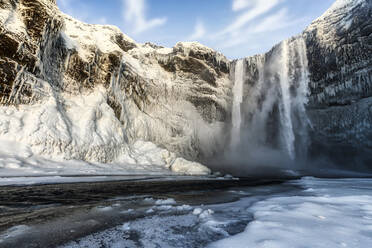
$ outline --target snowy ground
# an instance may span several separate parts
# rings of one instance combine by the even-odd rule
[[[301,196],[278,196],[269,198],[258,202],[248,209],[254,216],[254,221],[250,222],[243,233],[233,236],[210,245],[210,247],[232,247],[236,248],[243,247],[281,247],[285,248],[292,247],[372,247],[372,180],[355,179],[333,180],[323,180],[307,178],[293,183],[303,186],[305,195]]]
[[[305,178],[281,185],[253,187],[227,192],[233,195],[240,196],[240,200],[228,203],[204,206],[181,205],[173,199],[162,200],[147,199],[149,206],[145,211],[145,216],[101,232],[92,234],[86,237],[62,246],[63,248],[94,247],[199,247],[222,248],[257,247],[274,248],[307,247],[311,248],[322,247],[372,247],[372,179],[325,179]],[[106,209],[106,211],[113,211],[114,206]],[[128,210],[133,213],[138,210]]]

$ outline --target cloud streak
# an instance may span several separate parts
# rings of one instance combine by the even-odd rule
[[[234,0],[232,8],[234,11],[246,9],[247,7],[251,7],[236,18],[233,23],[232,23],[221,32],[222,35],[230,33],[233,33],[238,31],[251,21],[273,9],[275,7],[282,1],[280,0],[264,0],[266,1],[258,0]]]
[[[197,23],[196,23],[194,32],[190,37],[189,35],[188,40],[190,40],[192,41],[200,39],[204,37],[206,33],[205,27],[203,22],[201,21],[197,21]]]
[[[272,15],[269,16],[264,19],[259,23],[253,27],[249,28],[247,31],[250,33],[258,33],[274,31],[286,28],[287,27],[295,25],[305,20],[304,18],[294,19],[289,18],[288,8],[282,8],[282,9]]]
[[[238,11],[250,6],[255,2],[251,0],[233,0],[233,4],[232,7],[233,11]]]
[[[167,21],[166,17],[150,19],[148,20],[146,16],[146,12],[148,7],[146,1],[147,0],[123,0],[124,4],[124,18],[126,22],[133,26],[133,33],[135,34],[139,34],[151,29],[157,27],[164,25]]]
[[[264,40],[266,42],[268,36],[272,37],[272,40],[279,40],[274,37],[280,37],[279,33],[273,33],[306,21],[305,18],[294,18],[289,15],[287,6],[279,8],[283,0],[232,0],[232,10],[235,14],[235,18],[233,18],[232,22],[223,28],[215,35],[210,39],[215,41],[215,47],[222,50],[235,49],[243,45],[249,45],[249,49],[256,50],[259,48],[260,40]]]

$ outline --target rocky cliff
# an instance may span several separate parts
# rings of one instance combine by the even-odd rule
[[[154,143],[162,148],[172,152],[164,157],[166,165],[178,156],[194,160],[212,155],[223,143],[225,123],[228,123],[231,85],[229,78],[229,61],[222,55],[198,43],[179,43],[173,48],[165,48],[150,44],[138,44],[123,34],[116,27],[84,24],[60,12],[53,0],[1,0],[0,5],[0,82],[1,108],[0,139],[26,144],[32,154],[53,158],[72,159],[106,163],[123,160],[129,163],[143,163],[142,159],[131,155],[136,142],[140,140]],[[156,162],[150,160],[146,163]]]
[[[177,157],[200,161],[206,161],[225,150],[231,140],[232,118],[234,98],[233,92],[236,62],[228,60],[221,54],[198,43],[180,42],[172,48],[165,48],[150,43],[139,44],[112,26],[92,25],[80,22],[60,12],[53,0],[0,0],[0,138],[1,142],[13,142],[27,146],[26,157],[35,156],[64,160],[81,160],[91,162],[135,164],[160,164],[168,168],[175,164],[184,171],[187,161]],[[371,117],[372,43],[372,0],[338,0],[326,13],[311,24],[302,34],[276,46],[266,54],[244,59],[243,103],[238,105],[246,132],[242,132],[242,140],[254,147],[259,146],[282,150],[292,160],[298,154],[305,158],[309,146],[311,155],[322,155],[318,152],[327,150],[326,155],[348,151],[351,158],[360,158],[357,153],[370,154],[372,148]],[[368,155],[362,163],[368,163]]]
[[[335,159],[338,164],[363,165],[372,165],[372,54],[372,0],[366,0],[338,1],[322,16],[315,21],[305,30],[304,35],[307,44],[310,76],[310,93],[308,111],[313,127],[312,131],[313,153],[322,153]]]

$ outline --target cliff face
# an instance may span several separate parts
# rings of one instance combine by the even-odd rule
[[[326,150],[325,155],[329,155],[341,164],[359,164],[370,165],[372,161],[372,62],[372,0],[355,0],[353,1],[338,1],[322,16],[315,21],[305,30],[304,35],[307,45],[310,76],[310,93],[308,111],[313,127],[312,133],[313,153],[319,153]]]
[[[130,157],[134,143],[139,140],[148,141],[175,153],[172,157],[177,155],[190,159],[195,159],[213,154],[223,139],[223,131],[229,116],[229,104],[231,83],[228,78],[229,70],[229,62],[223,55],[197,43],[179,43],[173,48],[165,48],[149,44],[138,44],[120,32],[117,27],[84,24],[61,13],[53,1],[43,0],[1,0],[0,5],[0,61],[1,127],[0,138],[28,145],[32,153],[53,158],[74,159],[108,163]]]
[[[230,62],[221,54],[198,43],[178,43],[172,48],[164,48],[149,43],[138,44],[114,26],[89,25],[75,20],[59,11],[54,0],[0,0],[0,137],[0,141],[8,141],[27,145],[29,153],[55,159],[74,159],[92,162],[110,162],[162,164],[169,168],[177,156],[193,160],[206,160],[226,149],[230,138],[235,62]],[[350,151],[350,147],[357,151],[365,150],[367,155],[372,147],[371,116],[372,45],[371,26],[372,13],[371,0],[338,0],[330,10],[310,25],[302,34],[276,46],[268,54],[245,58],[244,70],[243,101],[241,109],[245,125],[242,139],[253,140],[254,147],[269,144],[270,148],[284,147],[285,153],[291,157],[296,153],[306,154],[301,148],[311,146],[312,154],[318,154],[320,145]],[[139,140],[150,142],[151,151],[156,151],[156,158],[148,157],[140,148]]]

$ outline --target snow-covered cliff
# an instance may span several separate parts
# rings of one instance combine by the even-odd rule
[[[240,62],[230,61],[221,54],[196,42],[180,42],[172,48],[165,48],[150,43],[139,44],[112,26],[92,25],[80,22],[60,12],[53,0],[1,0],[0,8],[0,142],[13,149],[2,148],[6,160],[0,161],[0,167],[18,168],[42,159],[53,161],[79,160],[91,163],[115,164],[117,169],[124,165],[147,166],[157,165],[163,168],[187,174],[206,174],[210,171],[199,164],[184,160],[207,161],[217,155],[240,157],[240,155],[223,152],[233,143],[243,143],[246,150],[235,144],[237,152],[254,157],[259,153],[257,148],[264,147],[261,151],[266,158],[267,150],[277,150],[292,160],[299,157],[305,158],[309,147],[311,156],[322,155],[337,157],[342,153],[353,160],[363,158],[362,165],[371,162],[372,136],[371,82],[372,78],[372,0],[339,0],[322,16],[315,21],[300,35],[282,42],[266,54],[249,57]],[[236,63],[243,65],[236,71]],[[242,96],[233,95],[242,90]],[[265,160],[258,163],[269,163]]]
[[[0,142],[14,142],[26,146],[28,156],[38,155],[52,159],[71,160],[70,159],[104,163],[121,162],[125,164],[160,164],[170,168],[176,161],[178,165],[188,163],[177,156],[195,160],[203,156],[210,156],[222,144],[225,122],[228,118],[230,89],[231,84],[228,78],[229,62],[224,56],[198,43],[179,43],[173,48],[165,48],[150,44],[138,44],[123,34],[117,27],[85,24],[61,13],[53,1],[45,0],[0,1],[0,91],[1,96],[0,119]],[[150,142],[160,147],[152,150],[156,150],[156,160],[150,152],[141,152],[142,146],[137,144],[141,141]],[[200,173],[207,173],[208,169],[202,169]]]

